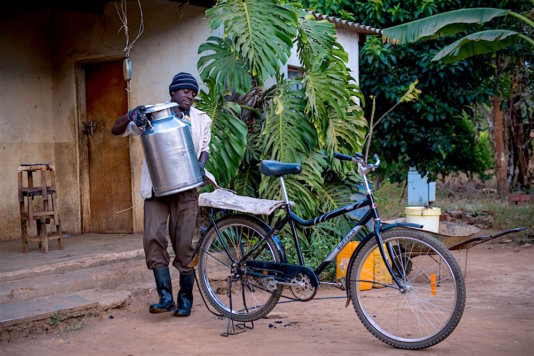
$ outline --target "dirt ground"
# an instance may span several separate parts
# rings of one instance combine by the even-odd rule
[[[343,291],[331,286],[322,285],[316,299],[307,303],[283,302],[276,306],[269,318],[256,321],[253,329],[235,336],[225,337],[219,335],[226,330],[226,320],[220,320],[207,311],[196,290],[193,315],[188,318],[175,318],[171,313],[152,315],[147,312],[148,304],[157,300],[155,291],[138,294],[127,308],[110,312],[99,318],[81,320],[76,324],[64,325],[60,322],[53,333],[0,344],[0,355],[166,355],[202,355],[206,354],[225,355],[243,354],[268,355],[282,354],[286,355],[351,354],[380,355],[404,355],[412,352],[394,349],[374,338],[358,320],[351,304],[348,308],[344,307]],[[506,244],[491,242],[469,249],[467,267],[467,298],[466,309],[458,327],[446,340],[431,348],[419,352],[426,355],[458,354],[465,355],[531,355],[534,347],[534,247],[522,247],[515,243]],[[454,252],[463,270],[466,260],[465,252]]]

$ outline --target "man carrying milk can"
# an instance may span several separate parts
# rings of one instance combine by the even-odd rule
[[[147,267],[153,271],[155,278],[157,290],[160,298],[158,303],[150,305],[149,309],[150,313],[158,313],[167,312],[175,309],[174,316],[190,316],[193,299],[194,271],[190,265],[193,257],[194,250],[192,241],[198,210],[198,193],[196,188],[191,189],[168,195],[156,197],[154,191],[146,160],[144,160],[140,186],[141,195],[144,199],[144,232],[143,243],[146,259]],[[174,76],[169,87],[170,101],[179,104],[174,109],[176,115],[189,125],[194,148],[203,180],[206,174],[204,167],[209,155],[209,145],[211,137],[210,127],[212,121],[208,115],[192,106],[199,89],[196,79],[189,73],[180,72]],[[113,134],[125,137],[129,135],[141,135],[148,124],[144,106],[138,106],[117,120],[112,129]],[[169,267],[170,258],[167,249],[168,244],[166,236],[167,226],[175,256],[173,264],[180,272],[180,287],[177,297],[176,310],[173,295]]]

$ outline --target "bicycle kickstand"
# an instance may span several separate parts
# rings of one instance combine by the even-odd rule
[[[227,337],[231,335],[236,335],[246,331],[248,329],[254,329],[254,324],[252,321],[250,327],[246,325],[246,322],[235,323],[233,318],[232,289],[232,276],[227,276],[227,295],[229,299],[230,312],[228,318],[227,328],[226,332],[221,333],[221,336]],[[236,326],[238,330],[236,332]]]

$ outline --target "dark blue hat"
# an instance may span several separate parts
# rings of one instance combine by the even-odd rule
[[[180,72],[174,76],[170,85],[169,86],[169,93],[172,97],[171,92],[181,89],[189,89],[193,90],[198,93],[199,89],[198,84],[195,78],[191,74],[183,72]]]

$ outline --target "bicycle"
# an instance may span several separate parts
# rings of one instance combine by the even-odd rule
[[[375,164],[367,164],[360,153],[353,156],[335,153],[335,158],[356,163],[367,194],[366,198],[308,220],[303,219],[292,212],[284,181],[284,174],[299,174],[302,168],[298,164],[273,161],[262,161],[259,168],[262,174],[279,178],[285,204],[285,216],[273,227],[257,217],[241,214],[231,214],[216,220],[210,215],[210,224],[199,242],[199,283],[210,304],[220,313],[234,320],[244,322],[253,321],[263,317],[273,309],[281,297],[284,287],[289,287],[295,300],[306,301],[313,299],[319,286],[319,276],[338,254],[369,221],[373,220],[373,230],[362,239],[349,260],[346,277],[347,305],[352,301],[356,314],[367,329],[380,340],[397,348],[410,349],[421,349],[437,344],[446,338],[457,326],[463,313],[466,295],[464,279],[460,267],[450,252],[442,243],[420,230],[422,226],[408,223],[382,225],[366,174],[376,169],[380,162],[377,155]],[[297,235],[296,224],[308,227],[364,207],[370,208],[353,228],[347,233],[315,270],[306,267]],[[299,264],[288,264],[285,251],[277,235],[288,222],[290,226]],[[375,270],[380,263],[387,271],[378,277]]]

